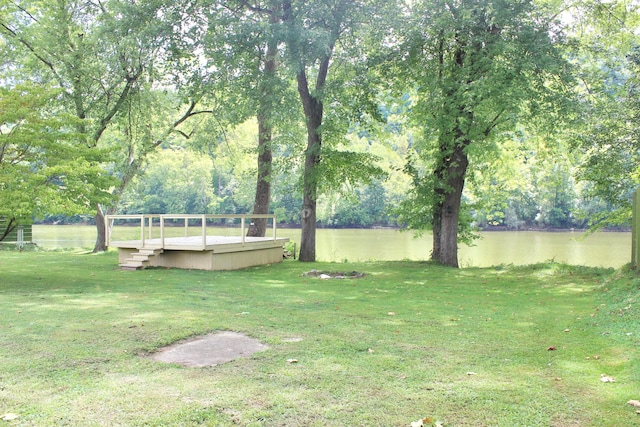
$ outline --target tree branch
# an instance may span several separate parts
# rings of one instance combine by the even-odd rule
[[[119,96],[118,99],[114,105],[100,121],[100,126],[94,133],[92,140],[95,145],[106,129],[111,120],[122,107],[132,88],[143,72],[143,67],[139,66],[135,74],[127,77],[125,86]]]
[[[36,50],[28,41],[18,35],[19,34],[4,23],[0,23],[0,27],[4,28],[8,32],[10,36],[16,39],[19,43],[23,45],[41,62],[48,68],[49,68],[55,77],[58,81],[61,87],[64,87],[63,81],[57,72],[52,62],[47,60],[40,54]]]
[[[15,218],[10,218],[5,229],[3,233],[0,237],[0,241],[4,240],[12,230],[16,228]]]
[[[491,121],[487,127],[483,132],[484,136],[488,137],[491,132],[497,125],[501,123],[500,118],[505,111],[504,109],[500,111],[497,114]]]
[[[273,10],[256,6],[252,5],[246,0],[241,0],[241,4],[245,7],[251,11],[260,13],[273,14]]]
[[[35,22],[39,22],[37,18],[24,8],[15,2],[13,2],[13,5],[19,10],[25,14]]]

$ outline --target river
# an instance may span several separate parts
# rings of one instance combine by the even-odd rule
[[[510,231],[506,232],[480,232],[481,238],[472,246],[461,245],[459,252],[459,262],[462,267],[484,267],[502,264],[528,264],[552,260],[577,265],[611,267],[618,268],[630,262],[631,254],[631,233],[617,232],[601,232],[586,236],[581,232],[563,232]],[[380,260],[423,260],[428,259],[431,246],[431,235],[427,234],[419,238],[414,238],[412,232],[402,232],[392,229],[317,229],[317,261],[349,262]],[[43,248],[92,248],[96,238],[96,230],[94,226],[69,226],[35,225],[33,229],[33,241]],[[300,229],[277,229],[278,237],[289,237],[295,242],[300,242]],[[240,230],[225,228],[220,230],[220,234],[236,234]]]

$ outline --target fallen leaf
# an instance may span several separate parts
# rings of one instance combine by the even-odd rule
[[[563,379],[559,377],[557,377],[553,380],[557,381],[561,381]]]
[[[563,331],[565,332],[570,332],[570,329],[568,328]]]
[[[289,358],[291,359],[287,359],[287,363],[292,364],[298,363],[298,360],[297,359]]]
[[[394,316],[397,314],[394,312],[388,312],[388,315],[390,316]]]
[[[19,418],[19,415],[12,413],[6,413],[8,414],[4,414],[1,419],[4,421],[11,421],[15,420]]]
[[[597,355],[595,355],[594,354],[593,359],[598,360],[601,358]]]
[[[615,378],[612,377],[605,374],[601,374],[600,379],[603,382],[612,382],[610,383],[616,382]]]
[[[374,353],[374,350],[372,348],[368,348],[368,352],[370,353]]]
[[[430,426],[433,424],[433,420],[429,417],[425,417],[425,418],[417,420],[418,421],[411,422],[411,427],[417,427]]]
[[[477,373],[470,371],[466,373],[468,374],[467,375],[471,376],[473,375],[477,375]]]
[[[628,404],[635,407],[640,407],[640,401],[638,400],[630,400],[626,403]]]
[[[550,346],[546,349],[549,351],[554,351],[556,350],[556,346]]]

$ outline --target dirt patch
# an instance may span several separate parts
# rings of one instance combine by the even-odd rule
[[[349,272],[344,272],[324,271],[312,270],[303,274],[304,276],[311,277],[316,277],[322,279],[349,279],[360,278],[365,276],[365,274],[360,272],[355,271]]]
[[[225,331],[223,332],[213,333],[176,343],[161,349],[150,356],[151,359],[167,363],[175,363],[190,367],[200,367],[213,366],[234,360],[238,358],[247,357],[256,352],[267,350],[268,346],[255,339],[236,332]]]

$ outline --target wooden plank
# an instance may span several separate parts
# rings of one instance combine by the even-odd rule
[[[202,238],[199,236],[192,236],[188,237],[173,237],[164,239],[164,248],[169,249],[202,250]],[[206,236],[206,250],[210,250],[222,245],[243,245],[242,238],[233,236]],[[280,238],[274,239],[271,237],[246,237],[244,243],[246,245],[266,244],[281,245],[289,241],[289,238]],[[110,246],[116,248],[141,248],[143,243],[141,240],[127,240],[125,241],[111,241]],[[144,245],[148,248],[162,248],[162,240],[158,238],[152,239],[144,239]]]

